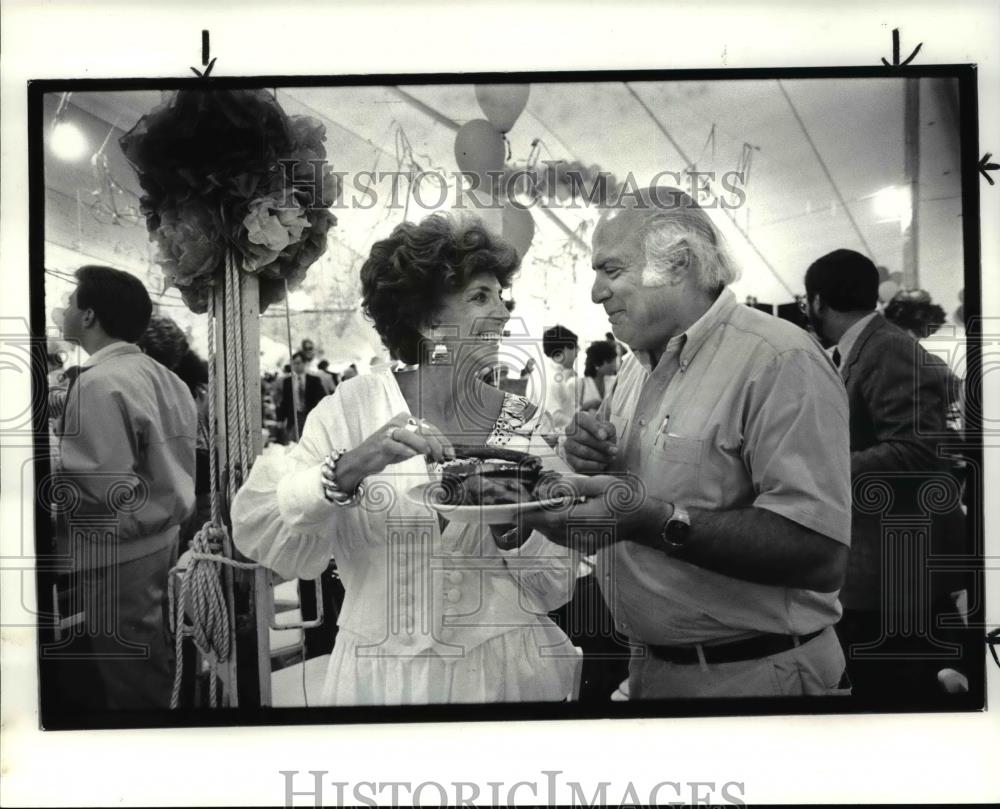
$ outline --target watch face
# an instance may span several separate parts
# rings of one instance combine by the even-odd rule
[[[666,533],[668,539],[673,542],[682,542],[686,539],[689,532],[690,526],[686,521],[675,519],[668,521]]]
[[[520,545],[520,536],[518,528],[514,528],[507,531],[495,539],[497,546],[503,550],[512,550],[516,548]]]
[[[686,511],[678,507],[675,507],[674,513],[667,523],[663,531],[663,538],[671,550],[676,550],[682,547],[686,541],[688,537],[690,529],[690,522]]]

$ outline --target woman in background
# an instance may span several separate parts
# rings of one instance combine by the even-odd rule
[[[591,344],[586,351],[585,365],[583,383],[580,387],[580,410],[595,412],[606,395],[619,368],[619,357],[617,345],[607,341],[599,341]]]
[[[913,339],[920,341],[930,337],[937,333],[946,320],[945,312],[941,306],[932,302],[929,292],[919,289],[899,291],[887,304],[883,312],[885,319],[907,332]],[[938,354],[929,351],[928,357],[935,367],[935,371],[947,379],[948,401],[947,423],[949,428],[960,434],[963,432],[962,416],[964,411],[964,382]],[[940,347],[947,345],[943,340]],[[931,369],[922,369],[926,372]]]
[[[147,329],[137,342],[138,346],[149,356],[172,371],[186,384],[191,393],[196,405],[198,417],[196,447],[195,512],[181,529],[179,553],[186,551],[193,537],[211,517],[208,406],[208,364],[190,346],[186,336],[177,323],[168,316],[155,314],[151,318]]]

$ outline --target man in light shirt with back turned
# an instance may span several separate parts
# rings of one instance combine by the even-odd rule
[[[71,584],[84,612],[83,658],[60,660],[61,697],[70,711],[168,709],[173,685],[173,643],[167,628],[167,575],[178,558],[180,525],[193,513],[195,501],[196,406],[187,385],[169,369],[144,354],[135,344],[148,325],[153,305],[140,279],[122,271],[102,266],[84,266],[76,272],[78,284],[62,314],[63,336],[78,342],[89,357],[72,375],[60,429],[61,460],[56,476],[75,499],[71,508],[60,509],[56,535],[58,552],[72,560]]]

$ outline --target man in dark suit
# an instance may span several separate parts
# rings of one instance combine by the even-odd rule
[[[302,432],[306,417],[327,393],[320,378],[306,370],[306,360],[302,352],[297,352],[292,356],[291,374],[283,380],[282,396],[278,411],[278,419],[286,425],[287,435],[297,441]]]
[[[937,671],[957,664],[948,656],[957,652],[931,620],[956,582],[928,569],[929,556],[962,551],[964,520],[960,505],[960,483],[953,473],[951,461],[938,450],[948,435],[949,372],[944,363],[924,350],[914,338],[887,321],[876,310],[879,280],[876,266],[866,257],[851,250],[837,250],[815,261],[806,272],[807,313],[813,327],[843,377],[849,398],[853,508],[852,544],[845,581],[839,596],[845,612],[838,626],[856,696],[888,702],[932,698],[938,695]]]

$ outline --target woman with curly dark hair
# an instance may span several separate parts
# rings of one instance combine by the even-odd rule
[[[930,294],[924,290],[915,289],[900,291],[888,302],[883,312],[884,317],[919,340],[929,337],[936,333],[945,322],[945,313],[942,307],[932,302]]]
[[[501,296],[520,264],[515,251],[476,220],[432,215],[419,224],[405,223],[374,245],[362,269],[363,308],[397,364],[344,381],[308,415],[300,442],[287,456],[259,460],[233,504],[234,537],[242,552],[286,577],[315,578],[335,555],[346,594],[324,688],[325,704],[372,704],[564,700],[571,692],[578,654],[546,613],[570,599],[577,559],[536,532],[524,537],[478,524],[440,522],[434,511],[405,495],[454,457],[453,444],[511,448],[546,456],[549,468],[566,469],[534,431],[540,416],[526,399],[483,384],[479,371],[496,362],[500,335],[510,315]]]
[[[883,313],[885,319],[907,332],[910,336],[919,341],[932,336],[937,333],[946,320],[945,312],[941,306],[933,302],[929,293],[923,289],[901,290],[887,303]],[[947,380],[948,398],[948,412],[947,421],[949,428],[961,433],[963,429],[964,393],[964,383],[940,357],[933,353],[928,353],[927,358]]]

